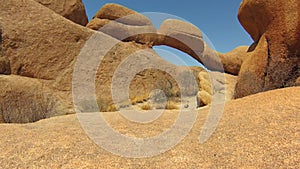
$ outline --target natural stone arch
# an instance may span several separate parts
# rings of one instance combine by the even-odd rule
[[[210,70],[224,72],[237,75],[239,71],[241,63],[236,63],[237,58],[228,58],[226,54],[221,54],[212,49],[204,42],[201,30],[193,24],[177,19],[168,19],[163,22],[158,30],[156,30],[151,21],[145,16],[123,6],[116,4],[106,4],[97,12],[93,19],[88,23],[87,27],[107,34],[119,40],[128,42],[133,41],[137,43],[149,45],[149,47],[165,45],[179,50],[189,55]],[[236,65],[234,70],[232,65]]]

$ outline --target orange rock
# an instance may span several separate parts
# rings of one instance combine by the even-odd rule
[[[43,5],[47,7],[66,18],[74,22],[83,26],[84,26],[88,23],[88,19],[86,13],[84,5],[82,2],[82,0],[58,0],[60,1],[54,0],[34,0],[36,1]]]
[[[265,36],[262,36],[259,43],[256,47],[256,50],[253,51],[248,53],[248,57],[244,62],[241,68],[238,78],[235,91],[235,98],[238,98],[246,96],[260,92],[264,89],[265,81],[265,70],[268,65],[268,45]]]
[[[2,48],[2,28],[0,24],[0,74],[10,74],[10,65],[9,61],[7,57],[5,57],[4,52]]]
[[[249,47],[247,46],[240,46],[227,53],[223,54],[224,53],[218,53],[218,57],[219,56],[224,68],[225,72],[234,75],[238,75],[240,70],[241,66],[246,58],[247,58],[247,52]]]
[[[200,62],[204,62],[201,59],[204,49],[204,43],[202,35],[202,32],[195,26],[190,23],[184,21],[173,19],[169,19],[164,21],[158,30],[158,35],[162,35],[156,39],[155,45],[164,45],[172,47],[182,51],[188,54]]]
[[[300,23],[300,2],[296,0],[285,1],[281,0],[276,1],[270,0],[244,0],[241,5],[238,16],[240,21],[243,26],[251,36],[255,42],[255,44],[265,44],[263,48],[259,45],[258,46],[254,45],[251,57],[252,61],[249,60],[242,66],[244,70],[240,74],[238,85],[236,89],[237,97],[241,97],[263,91],[295,85],[296,78],[300,76],[299,66],[300,68]]]
[[[136,12],[136,11],[129,9],[128,8],[118,4],[106,4],[97,12],[93,18],[105,19],[112,20],[116,20],[116,21],[127,25],[138,26],[143,26],[148,25],[152,26],[152,24],[150,20],[145,16]]]
[[[156,30],[149,19],[145,16],[121,5],[115,4],[106,4],[96,13],[94,17],[87,25],[87,27],[97,31],[99,31],[109,35],[119,40],[126,41],[132,41],[143,44],[146,44],[151,47],[155,38]]]

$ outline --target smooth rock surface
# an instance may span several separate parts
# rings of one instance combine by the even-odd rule
[[[240,46],[227,53],[218,53],[218,55],[220,58],[222,62],[224,69],[227,73],[229,73],[233,75],[238,75],[242,65],[244,61],[247,57],[247,52],[249,48],[248,46]]]
[[[238,16],[242,25],[251,36],[255,43],[254,48],[249,60],[245,62],[239,76],[238,85],[236,89],[236,98],[242,97],[259,92],[296,85],[296,80],[300,75],[299,67],[300,67],[300,17],[300,2],[296,0],[291,0],[287,1],[281,0],[277,1],[267,0],[244,0],[241,5]],[[259,45],[255,44],[265,44],[263,48]]]
[[[74,22],[83,26],[85,26],[88,22],[88,18],[86,14],[85,8],[83,3],[82,0],[34,0],[36,1],[43,5],[47,7],[64,17]]]
[[[155,45],[164,45],[172,47],[182,51],[188,54],[198,61],[203,62],[201,59],[204,49],[204,44],[202,36],[202,32],[195,26],[190,23],[184,21],[173,19],[166,19],[161,25],[157,32],[160,36],[155,43]]]
[[[134,41],[138,43],[145,44],[152,46],[155,36],[156,30],[149,19],[145,16],[121,5],[117,4],[106,4],[96,13],[94,17],[87,25],[87,27],[92,29],[98,31],[102,32],[122,41]]]

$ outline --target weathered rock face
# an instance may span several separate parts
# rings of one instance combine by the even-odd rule
[[[235,92],[235,97],[241,97],[249,95],[260,92],[264,89],[265,83],[265,70],[268,65],[268,43],[265,37],[266,36],[263,36],[254,51],[248,53],[248,57],[244,62],[241,68],[240,74],[239,74]]]
[[[94,32],[77,24],[71,22],[62,17],[59,16],[49,9],[41,5],[34,1],[30,0],[20,1],[22,0],[10,0],[1,3],[0,8],[0,23],[3,29],[2,34],[2,48],[4,57],[9,60],[11,70],[11,74],[38,79],[43,79],[48,81],[47,85],[55,96],[56,94],[66,106],[68,105],[67,109],[72,109],[71,87],[72,81],[72,74],[74,65],[76,58],[84,44]],[[18,8],[10,8],[13,6],[18,6]]]
[[[150,47],[153,42],[155,37],[151,34],[156,34],[156,30],[149,19],[145,16],[123,6],[116,4],[106,4],[96,13],[93,19],[88,23],[87,27],[107,34],[117,39],[124,41],[134,41],[143,44],[148,44]]]
[[[121,5],[115,4],[106,4],[95,14],[94,18],[106,19],[111,20],[116,20],[121,23],[128,25],[137,26],[143,26],[147,25],[152,26],[152,24],[150,20],[145,16],[125,7]],[[131,17],[126,17],[126,16],[130,16]]]
[[[100,32],[96,32],[68,21],[64,18],[60,17],[51,10],[31,0],[27,0],[24,6],[22,0],[9,0],[2,3],[0,7],[0,22],[3,27],[3,52],[10,62],[12,74],[41,80],[47,80],[47,87],[66,105],[67,109],[72,109],[72,77],[75,64],[78,56],[84,45],[92,35],[98,35],[106,38],[105,43],[101,44],[102,49],[96,46],[96,49],[101,50],[105,48],[105,44],[115,43],[115,46],[105,55],[98,73],[96,86],[99,100],[107,106],[111,102],[110,83],[114,73],[119,64],[132,54],[141,50],[146,50],[150,51],[151,55],[143,54],[148,58],[152,57],[159,65],[168,65],[172,71],[178,68],[160,58],[148,45],[144,45],[133,42],[122,42]],[[133,80],[130,89],[130,98],[140,97],[142,98],[157,86],[153,85],[159,79],[170,81],[172,87],[176,89],[174,80],[164,72],[149,70],[137,75]],[[11,8],[11,6],[20,6],[17,8]],[[176,94],[176,90],[170,92]],[[17,19],[10,19],[15,16]]]
[[[0,74],[5,74],[6,75],[10,74],[10,70],[9,61],[6,57],[0,55]]]
[[[244,49],[237,49],[227,55],[219,54],[204,44],[202,33],[198,28],[190,23],[184,21],[173,19],[169,19],[163,22],[159,29],[156,31],[149,19],[143,15],[117,4],[106,4],[101,8],[87,26],[87,27],[107,34],[122,41],[133,41],[137,43],[145,44],[149,47],[163,45],[170,46],[188,54],[198,61],[204,64],[209,70],[224,71],[231,74],[237,75],[242,61],[243,54],[237,54]]]
[[[200,62],[204,62],[201,59],[202,54],[204,50],[204,44],[202,36],[202,32],[195,26],[187,22],[179,20],[173,19],[169,19],[165,21],[164,21],[158,30],[158,35],[159,35],[154,45],[164,45],[172,47],[182,51],[190,55]]]
[[[257,45],[254,50],[250,55],[250,56],[242,67],[237,85],[235,98],[237,98],[263,91],[296,85],[296,80],[300,75],[299,66],[300,68],[300,14],[299,10],[300,6],[300,2],[295,0],[287,1],[283,1],[261,0],[257,1],[251,0],[244,0],[239,11],[239,19],[241,23],[251,36]],[[262,61],[259,63],[256,61]]]
[[[152,35],[156,33],[155,27],[147,25],[143,26],[134,26],[128,25],[118,22],[118,20],[111,20],[95,18],[86,26],[89,28],[102,32],[111,36],[119,40],[125,41],[125,42],[129,41],[133,41],[142,44],[147,44],[148,46],[152,46],[155,36]],[[127,16],[130,17],[132,16]]]
[[[240,70],[241,66],[246,58],[247,58],[247,52],[249,48],[248,46],[240,46],[229,52],[224,54],[223,53],[219,53],[217,54],[222,62],[224,69],[228,73],[232,74],[233,75],[238,75]]]
[[[96,87],[99,104],[103,106],[108,105],[108,106],[113,104],[112,96],[113,96],[112,90],[117,91],[115,90],[121,89],[116,93],[120,100],[114,103],[117,103],[121,106],[128,104],[128,98],[125,94],[129,94],[129,101],[134,104],[148,100],[152,91],[158,89],[163,91],[168,99],[173,98],[180,98],[181,95],[186,96],[195,96],[198,90],[198,86],[197,80],[194,74],[198,74],[199,70],[195,68],[181,67],[174,65],[166,61],[156,54],[154,50],[148,48],[148,46],[139,44],[132,42],[120,42],[119,44],[112,48],[102,60],[97,73]],[[176,79],[183,84],[182,93],[176,80]],[[188,79],[187,76],[193,76]]]
[[[4,52],[2,48],[2,28],[0,24],[0,74],[10,74],[10,64],[8,59],[7,58],[6,56],[5,58]]]
[[[11,123],[23,123],[34,122],[43,119],[55,116],[68,114],[67,110],[63,103],[47,86],[47,81],[40,80],[17,76],[8,76],[0,75],[0,82],[1,86],[0,91],[0,122]]]
[[[65,75],[65,70],[69,68],[74,64],[74,60],[80,51],[86,41],[94,32],[90,30],[68,21],[65,19],[56,15],[53,11],[42,6],[31,0],[26,0],[26,6],[21,0],[10,0],[2,3],[0,7],[1,18],[0,19],[3,29],[2,38],[3,36],[3,49],[6,56],[10,61],[11,69],[11,73],[17,75],[40,79],[55,80],[60,77],[65,77],[61,79],[70,80]],[[57,84],[57,88],[64,90],[63,84],[61,85]],[[17,8],[11,8],[11,6],[20,6]],[[12,20],[13,17],[17,17]]]
[[[199,91],[197,94],[197,106],[199,107],[203,107],[208,105],[211,104],[212,100],[212,98],[211,94],[207,93],[209,92],[203,91]]]
[[[97,32],[70,22],[63,18],[56,15],[53,11],[46,8],[31,0],[26,0],[26,5],[22,5],[24,1],[18,0],[10,0],[2,3],[0,13],[1,15],[0,22],[3,26],[3,53],[11,68],[11,73],[14,75],[28,77],[39,80],[48,80],[46,85],[53,93],[65,106],[66,112],[70,112],[73,108],[72,99],[72,84],[74,67],[79,55],[86,52],[82,52],[85,44],[95,37],[99,37],[105,39],[105,43],[98,41],[87,51],[87,55],[83,59],[84,64],[95,62],[89,58],[91,53],[96,53],[105,49],[109,49],[101,61],[96,76],[96,87],[97,101],[102,111],[114,110],[118,107],[113,108],[112,91],[111,89],[114,76],[126,77],[131,75],[129,70],[135,71],[128,87],[129,97],[132,103],[138,102],[149,99],[149,95],[153,90],[158,89],[162,90],[166,93],[167,97],[191,96],[195,96],[199,88],[193,85],[186,77],[192,74],[197,76],[200,71],[192,68],[182,68],[169,63],[158,56],[147,44],[132,42],[123,42],[116,39],[101,32]],[[201,39],[202,38],[201,31],[191,25],[187,24],[183,27],[178,26],[174,28],[173,33],[167,31],[170,23],[162,27],[165,32],[168,36],[188,38],[191,35],[203,43]],[[185,84],[184,93],[181,93],[175,77]],[[106,17],[106,19],[99,19],[103,21],[116,22],[107,19],[117,18],[110,15],[105,15],[100,12],[99,16]],[[116,79],[121,79],[119,88],[124,88],[126,81],[120,77]],[[128,63],[123,70],[117,71],[126,60]],[[213,93],[207,91],[212,88],[206,88],[202,90],[207,92],[211,95]],[[19,5],[19,9],[9,7],[14,5]],[[134,20],[128,20],[129,24],[134,24]],[[177,23],[180,21],[167,21],[173,23]],[[127,25],[117,22],[115,23],[121,25]],[[131,63],[127,61],[134,58]],[[11,17],[17,18],[11,21]],[[200,85],[205,81],[197,83]],[[33,22],[38,19],[40,22]],[[151,68],[146,67],[152,64]],[[97,45],[101,43],[101,48]],[[192,71],[193,73],[189,73],[186,71]],[[153,43],[150,39],[148,42]],[[145,20],[145,24],[149,24]],[[156,70],[160,68],[163,70]]]
[[[243,62],[247,57],[247,52],[249,47],[245,46],[241,46],[236,48],[229,52],[224,54],[216,51],[209,46],[205,42],[204,46],[204,50],[201,59],[207,68],[210,70],[216,71],[223,72],[233,75],[238,75],[240,69]]]
[[[199,91],[197,95],[197,99],[198,107],[200,107],[208,105],[212,103],[213,102],[215,103],[219,101],[228,101],[233,99],[234,91],[237,79],[237,77],[229,74],[217,72],[207,72],[205,69],[198,74],[199,87]]]
[[[34,0],[45,6],[51,9],[57,13],[70,20],[74,22],[83,26],[84,26],[88,23],[88,19],[86,13],[84,5],[82,2],[82,0]]]
[[[158,30],[158,35],[154,44],[155,45],[166,45],[175,48],[184,52],[188,54],[211,70],[225,72],[230,74],[237,75],[240,69],[241,65],[243,61],[246,56],[247,49],[249,48],[245,46],[239,47],[228,53],[224,54],[219,53],[210,48],[203,40],[202,33],[198,28],[191,24],[187,22],[179,20],[171,19],[167,19],[169,20],[164,21],[161,26]]]
[[[119,90],[117,93],[118,100],[114,100],[115,101],[120,104],[126,103],[128,100],[127,94],[129,93],[129,98],[132,103],[141,102],[148,99],[151,92],[159,87],[170,93],[170,97],[175,95],[176,91],[178,91],[178,87],[175,87],[176,83],[172,77],[165,72],[157,69],[152,65],[164,65],[164,68],[168,69],[173,72],[176,71],[177,66],[171,64],[159,57],[153,50],[148,48],[148,46],[139,44],[132,42],[121,42],[115,46],[106,54],[102,60],[97,73],[96,88],[99,106],[102,106],[101,110],[104,111],[110,106],[114,104],[112,94],[113,96],[112,90]],[[115,81],[112,81],[114,77]],[[150,66],[150,68],[146,67]],[[127,77],[129,78],[122,78]]]
[[[123,41],[134,41],[138,43],[145,44],[151,47],[152,46],[164,45],[172,47],[182,51],[190,55],[198,61],[203,63],[213,70],[222,70],[221,64],[219,60],[215,59],[211,59],[211,56],[203,57],[204,45],[202,33],[198,28],[191,24],[187,22],[179,20],[173,19],[169,19],[163,22],[160,28],[156,31],[151,22],[148,18],[134,11],[120,5],[114,4],[107,4],[100,9],[94,17],[94,18],[86,27],[103,32]],[[214,62],[219,62],[218,65]]]

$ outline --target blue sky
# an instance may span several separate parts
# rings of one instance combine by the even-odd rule
[[[186,0],[182,1],[168,0],[153,0],[149,1],[143,0],[83,0],[89,19],[91,19],[98,10],[106,3],[117,3],[139,12],[156,12],[165,13],[177,16],[186,20],[197,26],[209,39],[217,51],[222,52],[228,52],[238,46],[245,45],[251,45],[252,41],[249,35],[242,27],[237,19],[237,15],[241,0],[231,0],[227,1],[223,0]],[[166,47],[159,47],[157,48],[167,50],[178,55],[183,58],[190,58],[185,56],[185,54],[173,49]],[[198,63],[189,59],[185,59],[188,65],[198,65]],[[162,56],[169,60],[167,56]]]

